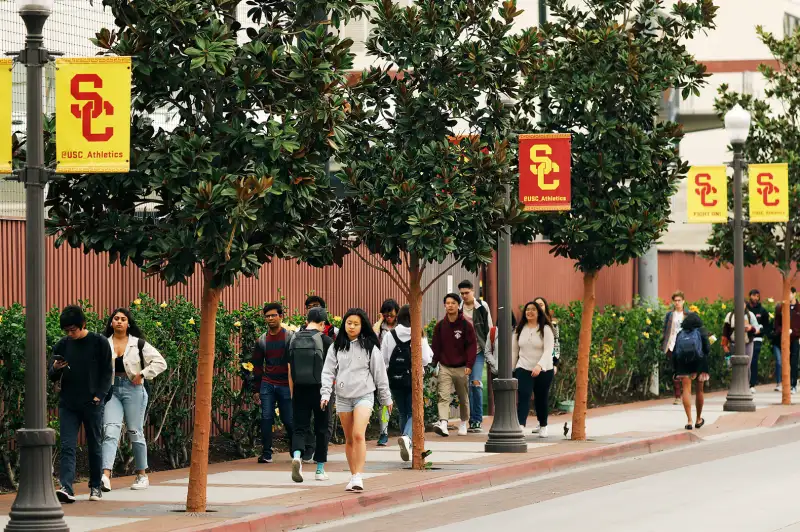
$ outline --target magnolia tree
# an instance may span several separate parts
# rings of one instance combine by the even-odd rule
[[[412,319],[413,468],[424,467],[423,374],[421,352],[423,295],[439,277],[422,286],[423,275],[428,265],[443,262],[450,256],[473,271],[490,261],[500,227],[524,220],[517,202],[505,203],[504,188],[515,180],[512,164],[516,157],[509,144],[510,111],[504,104],[504,98],[518,95],[520,73],[528,73],[536,42],[529,31],[513,36],[510,29],[520,12],[512,0],[497,6],[496,0],[418,0],[407,8],[389,0],[375,3],[371,21],[374,27],[366,45],[371,59],[378,65],[364,72],[347,98],[352,106],[351,143],[338,154],[343,168],[339,175],[347,193],[346,211],[351,247],[364,261],[391,277],[410,303]],[[361,253],[357,247],[363,244],[370,253]]]
[[[795,244],[800,228],[800,132],[797,126],[800,118],[800,32],[778,39],[758,26],[757,32],[761,40],[769,49],[778,64],[777,68],[762,64],[758,69],[767,80],[765,96],[772,101],[759,100],[751,96],[730,91],[727,85],[721,85],[715,107],[721,117],[737,103],[752,113],[752,124],[749,136],[744,146],[745,158],[751,162],[787,162],[789,166],[789,223],[745,223],[745,265],[773,265],[781,272],[783,283],[782,323],[789,324],[789,304],[791,283],[797,273],[796,264],[800,257],[800,248]],[[733,263],[733,227],[726,224],[716,224],[713,229],[704,255],[720,265]],[[790,384],[790,326],[783,326],[781,342],[782,366],[782,404],[791,404]],[[743,189],[744,204],[748,205],[749,191],[746,185]],[[729,210],[733,210],[733,191],[729,190]],[[746,208],[744,215],[746,220],[750,213]]]
[[[342,41],[314,17],[314,13],[329,13],[335,25],[361,9],[348,0],[294,2],[273,0],[248,0],[249,14],[256,26],[245,31],[235,17],[237,1],[103,0],[115,17],[116,30],[102,29],[94,42],[109,55],[133,56],[132,171],[126,175],[79,175],[51,185],[47,204],[50,209],[49,231],[57,236],[57,243],[110,254],[110,261],[130,262],[171,285],[184,282],[197,272],[203,280],[199,357],[187,511],[205,511],[216,317],[222,291],[240,276],[256,276],[263,264],[275,258],[299,258],[314,266],[341,262],[334,235],[338,222],[330,220],[330,202],[334,200],[325,167],[341,137],[347,110],[343,92],[346,72],[352,67],[351,41]],[[172,131],[154,127],[149,115],[167,109],[177,123]]]
[[[674,4],[670,13],[664,12],[662,0],[586,0],[577,6],[566,0],[549,0],[551,21],[541,28],[539,38],[542,48],[535,68],[527,78],[523,99],[530,107],[545,88],[549,91],[549,111],[537,127],[544,132],[572,133],[572,210],[562,214],[539,214],[533,228],[550,240],[553,254],[573,259],[584,278],[583,312],[579,341],[572,439],[586,439],[585,421],[588,398],[588,376],[597,275],[601,269],[642,255],[668,227],[670,211],[670,198],[688,167],[679,157],[678,144],[683,135],[680,126],[657,119],[665,92],[679,89],[684,97],[697,92],[704,83],[705,69],[686,51],[685,42],[703,30],[712,28],[716,9],[710,0],[685,1]]]

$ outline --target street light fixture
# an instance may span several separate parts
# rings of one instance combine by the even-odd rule
[[[749,361],[745,353],[745,320],[743,218],[742,175],[746,163],[743,159],[743,148],[749,132],[750,124],[750,114],[737,103],[725,116],[724,122],[734,154],[732,165],[734,173],[734,286],[735,309],[734,318],[734,341],[735,351],[732,357],[732,372],[731,383],[724,407],[724,411],[750,412],[756,410],[749,387],[748,376]]]
[[[52,449],[56,442],[55,431],[47,427],[47,415],[45,305],[45,274],[44,189],[51,172],[44,166],[42,108],[42,68],[52,57],[43,46],[43,27],[54,6],[54,0],[17,0],[16,4],[27,30],[25,47],[19,54],[17,61],[26,65],[26,115],[27,127],[25,167],[17,174],[17,179],[26,185],[26,358],[24,409],[26,427],[16,432],[16,440],[20,450],[20,473],[19,490],[10,512],[5,532],[68,532],[61,507],[55,495],[52,473]]]

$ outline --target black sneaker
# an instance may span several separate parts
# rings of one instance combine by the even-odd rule
[[[90,489],[90,495],[89,500],[92,501],[101,501],[102,499],[102,492],[101,488],[97,487],[95,487]]]
[[[76,499],[72,491],[67,488],[61,487],[55,492],[60,503],[64,504],[68,504],[75,503]]]
[[[263,455],[258,458],[258,463],[261,464],[268,464],[273,463],[273,459],[271,457],[263,456]]]
[[[480,422],[472,422],[474,423],[470,423],[470,427],[467,432],[474,433],[481,433],[482,431],[482,423]]]

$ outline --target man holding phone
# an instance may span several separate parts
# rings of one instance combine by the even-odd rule
[[[48,372],[50,380],[60,382],[59,405],[59,422],[61,443],[60,486],[56,493],[60,503],[75,503],[73,487],[78,433],[83,424],[88,444],[90,475],[89,484],[91,501],[98,501],[102,499],[101,483],[102,471],[102,435],[103,411],[106,397],[112,385],[113,373],[111,348],[107,339],[86,329],[86,320],[82,309],[77,306],[67,306],[60,316],[60,327],[67,334],[53,347],[53,362]]]

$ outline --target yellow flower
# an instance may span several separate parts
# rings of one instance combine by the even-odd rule
[[[166,302],[162,302],[160,305],[160,308],[165,309],[163,308],[167,308],[168,304]]]
[[[721,307],[722,310],[726,310],[727,308],[726,304],[722,304]]]
[[[648,325],[651,325],[652,323],[652,321],[648,318],[646,321],[647,326]]]
[[[612,313],[612,317],[616,317],[616,313]]]
[[[133,301],[134,305],[138,306],[141,305],[142,301],[142,300],[137,298]]]
[[[772,319],[776,318],[775,317],[774,313],[770,313],[769,316]]]
[[[195,321],[194,318],[190,318],[188,322],[191,325],[195,325]]]
[[[652,308],[647,308],[647,312],[648,314],[652,314],[653,310]]]
[[[249,362],[242,364],[242,367],[249,372],[252,372],[254,368],[253,364]]]
[[[234,324],[235,327],[240,328],[242,327],[242,325],[240,321],[236,321]]]
[[[0,316],[0,323],[1,323],[3,322],[3,318],[1,314]]]
[[[624,323],[625,321],[625,319],[622,315],[619,319],[619,321]]]
[[[160,327],[162,326],[162,322],[158,321],[157,320],[156,324],[159,328]]]
[[[643,332],[643,336],[646,338],[649,338],[650,336],[650,335],[647,331]]]
[[[770,303],[774,303],[775,301],[774,299],[770,297],[769,299],[768,297],[768,302]]]

